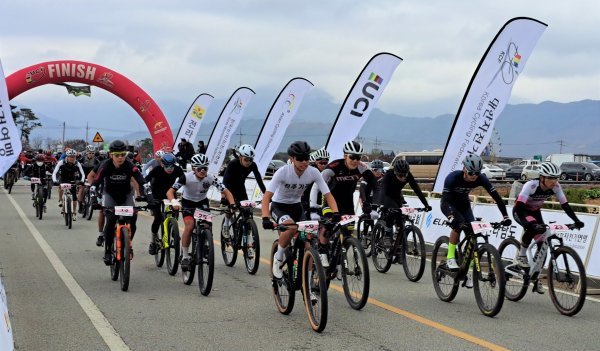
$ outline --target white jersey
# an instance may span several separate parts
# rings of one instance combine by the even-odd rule
[[[184,173],[173,185],[172,188],[176,190],[183,189],[183,199],[195,202],[201,201],[207,198],[207,193],[211,186],[215,186],[221,193],[225,190],[225,186],[216,178],[211,175],[208,175],[202,179],[197,178],[193,171]]]
[[[301,197],[305,189],[309,187],[314,182],[315,184],[320,190],[322,194],[328,194],[330,191],[321,174],[317,168],[313,167],[308,167],[299,177],[296,173],[293,165],[286,165],[277,170],[273,176],[266,190],[274,193],[272,200],[274,202],[289,204],[301,203]]]

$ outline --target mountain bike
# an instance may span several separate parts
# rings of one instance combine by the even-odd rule
[[[73,200],[75,196],[74,192],[75,188],[74,186],[75,182],[68,183],[61,183],[59,187],[63,190],[62,203],[63,205],[62,212],[64,220],[66,226],[70,229],[72,228],[73,214]]]
[[[179,211],[172,208],[171,201],[167,199],[163,199],[160,209],[163,213],[164,220],[160,228],[160,237],[155,238],[158,249],[155,258],[156,267],[162,267],[166,256],[167,264],[167,270],[170,275],[176,275],[179,265],[180,239],[177,218],[178,220]]]
[[[223,259],[226,265],[230,267],[234,266],[237,259],[237,254],[239,249],[243,251],[244,260],[247,272],[252,275],[256,273],[259,267],[260,251],[260,243],[258,229],[253,217],[252,209],[258,204],[253,201],[241,201],[238,206],[239,210],[239,214],[233,214],[231,219],[229,228],[225,228],[225,220],[223,220],[221,230],[221,251]],[[218,210],[229,214],[229,210]]]
[[[578,313],[584,305],[587,289],[587,283],[585,267],[581,259],[575,250],[570,247],[564,245],[562,235],[569,235],[569,230],[577,229],[574,224],[551,224],[538,224],[536,232],[542,233],[535,236],[527,250],[528,263],[530,268],[522,268],[514,260],[520,252],[520,244],[515,238],[507,238],[499,245],[499,251],[503,261],[506,280],[506,298],[512,301],[519,301],[525,296],[529,283],[533,282],[535,291],[539,291],[542,277],[542,273],[546,273],[548,281],[548,288],[552,302],[560,313],[568,316],[572,316]],[[544,270],[544,265],[550,252],[547,270]]]
[[[43,214],[46,210],[44,191],[45,189],[45,185],[42,185],[41,178],[31,177],[30,180],[31,184],[34,184],[34,193],[33,206],[36,210],[36,216],[40,221],[43,217]]]
[[[425,208],[418,208],[403,207],[397,208],[384,209],[381,216],[372,232],[373,251],[372,255],[373,263],[378,272],[384,273],[388,271],[393,263],[398,262],[402,264],[406,277],[411,281],[415,282],[420,280],[424,272],[426,263],[426,250],[424,238],[419,228],[414,225],[414,221],[410,216],[416,213],[425,211]],[[394,223],[395,231],[386,233],[386,219],[391,217]]]
[[[370,214],[368,213],[364,213],[359,216],[357,226],[357,238],[361,243],[363,247],[366,257],[370,257],[372,253],[371,243],[372,241],[372,231],[374,227],[375,223]]]
[[[456,271],[449,270],[446,264],[449,239],[446,235],[439,237],[435,243],[433,251],[431,268],[433,284],[437,295],[442,301],[451,302],[456,296],[461,281],[463,281],[462,286],[465,286],[472,263],[473,263],[473,282],[474,292],[478,307],[483,314],[489,317],[493,317],[499,313],[503,305],[505,290],[505,277],[502,271],[502,265],[498,251],[488,241],[488,236],[493,229],[500,228],[501,223],[494,223],[482,222],[479,217],[476,221],[463,225],[462,229],[465,233],[465,237],[456,248],[456,258],[460,268]],[[481,238],[485,242],[477,242]]]
[[[83,200],[79,203],[80,208],[79,209],[82,216],[82,218],[86,218],[87,220],[91,220],[93,212],[93,205],[92,200],[93,202],[92,196],[90,192],[90,185],[86,180],[84,183],[85,188],[84,193]]]
[[[213,215],[200,209],[196,209],[194,213],[195,224],[191,235],[192,247],[190,266],[188,270],[182,269],[183,282],[187,285],[192,284],[194,278],[196,266],[197,266],[199,288],[202,295],[206,296],[210,293],[212,286],[214,271],[214,247],[212,231],[211,231]]]
[[[111,279],[115,281],[120,278],[120,286],[122,291],[127,291],[129,286],[131,261],[133,257],[132,246],[132,236],[130,223],[131,219],[136,211],[143,211],[147,210],[147,206],[116,206],[113,208],[105,207],[103,211],[112,212],[118,217],[113,243],[110,249],[112,254],[113,260],[110,266]]]
[[[304,303],[311,329],[320,333],[325,329],[327,323],[328,311],[327,288],[324,268],[321,263],[317,249],[317,238],[320,225],[318,221],[304,221],[291,225],[279,225],[274,230],[285,231],[291,226],[298,228],[285,252],[284,259],[280,267],[283,272],[282,278],[276,278],[270,273],[272,281],[272,290],[276,305],[279,312],[286,315],[292,312],[295,300],[295,292],[300,289],[304,299]],[[272,244],[270,256],[270,267],[272,267],[275,253],[278,249],[279,240],[277,239]],[[298,274],[298,266],[301,270],[301,275]]]
[[[52,173],[50,172],[46,172],[45,182],[47,185],[47,199],[51,199],[52,188],[53,184],[52,179]]]
[[[3,178],[4,180],[4,188],[7,189],[8,193],[10,194],[15,183],[17,174],[15,168],[11,167],[5,174]]]
[[[370,278],[366,255],[359,241],[351,235],[353,231],[357,216],[353,215],[344,215],[339,223],[321,222],[325,231],[325,235],[329,238],[328,252],[329,266],[325,270],[328,287],[332,279],[342,280],[343,290],[347,301],[351,308],[358,310],[362,309],[365,305],[368,299],[370,284]]]

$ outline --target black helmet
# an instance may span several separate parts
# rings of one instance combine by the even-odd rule
[[[119,140],[115,140],[111,142],[109,146],[109,151],[112,152],[119,152],[126,151],[126,145],[123,141]]]
[[[376,159],[377,160],[373,160],[370,164],[370,168],[373,170],[377,170],[381,171],[384,167],[383,161]]]
[[[407,174],[408,173],[410,169],[410,165],[409,164],[406,160],[402,159],[396,159],[393,163],[394,172],[397,173],[403,174]]]
[[[293,157],[297,157],[304,156],[308,159],[310,152],[311,148],[310,147],[306,141],[295,141],[295,142],[291,144],[288,148],[287,152],[289,156]]]

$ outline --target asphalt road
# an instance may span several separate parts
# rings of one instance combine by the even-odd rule
[[[478,311],[472,290],[462,289],[453,303],[440,302],[432,288],[429,262],[423,279],[417,283],[408,282],[400,265],[394,265],[387,274],[380,274],[371,266],[371,289],[369,302],[362,311],[354,311],[347,305],[340,284],[333,285],[329,294],[329,318],[326,330],[321,334],[311,332],[299,293],[294,311],[288,317],[277,313],[271,293],[268,262],[268,253],[275,236],[273,232],[261,230],[262,261],[256,276],[247,275],[241,258],[232,269],[224,265],[217,244],[213,290],[208,297],[200,295],[197,283],[187,286],[182,283],[181,275],[169,276],[165,268],[157,268],[147,251],[151,218],[145,214],[139,216],[129,291],[121,292],[118,282],[110,281],[109,270],[101,260],[103,250],[94,245],[97,234],[96,216],[90,221],[79,218],[69,231],[62,222],[54,193],[43,221],[36,219],[27,187],[22,179],[13,189],[12,196],[0,190],[0,270],[6,290],[17,350],[180,350],[199,349],[222,350],[244,349],[249,350],[330,350],[334,349],[357,350],[504,350],[599,350],[600,346],[597,332],[600,319],[600,304],[589,299],[576,317],[564,317],[557,312],[548,296],[530,293],[518,304],[506,300],[500,314],[494,318],[485,317]],[[220,217],[214,225],[220,227]]]

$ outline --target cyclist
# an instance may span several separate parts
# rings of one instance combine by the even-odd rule
[[[98,166],[100,162],[95,156],[95,147],[92,145],[87,145],[86,150],[86,154],[81,157],[79,161],[82,166],[86,178],[91,171]],[[78,200],[80,204],[79,212],[82,213],[84,210],[82,205],[83,199],[85,195],[85,187],[81,186],[78,195]]]
[[[576,228],[584,228],[584,223],[580,221],[569,204],[558,181],[560,174],[559,168],[553,162],[543,162],[540,167],[539,179],[528,181],[523,187],[517,199],[513,208],[513,216],[516,222],[522,226],[524,230],[521,240],[520,252],[517,258],[517,264],[524,269],[529,268],[526,251],[535,235],[543,233],[546,229],[540,225],[545,224],[540,210],[543,204],[550,196],[554,195],[560,203],[562,208],[567,215],[574,221]],[[537,293],[544,293],[540,283],[536,287]]]
[[[44,162],[44,154],[39,154],[35,156],[35,162],[24,170],[23,174],[25,180],[29,180],[30,177],[35,177],[39,178],[43,187],[43,193],[44,203],[46,202],[47,194],[47,190],[45,186],[47,184],[46,179],[46,172],[49,172],[51,170]],[[32,199],[34,199],[36,194],[34,192],[35,185],[31,183]]]
[[[61,183],[80,182],[84,182],[84,172],[80,163],[76,159],[76,151],[73,149],[68,149],[65,153],[65,158],[57,163],[52,174],[53,184],[58,185]],[[76,221],[77,205],[77,201],[73,201],[73,221]],[[62,200],[63,194],[63,189],[59,188],[59,207],[63,206]],[[74,199],[75,197],[75,185],[70,188]]]
[[[101,162],[107,159],[108,159],[108,154],[106,150],[100,150],[98,153],[98,160]]]
[[[310,154],[309,160],[309,164],[313,167],[317,168],[321,173],[329,163],[330,154],[326,149],[322,148],[316,150]],[[310,184],[307,188],[303,193],[301,199],[302,205],[305,212],[305,217],[308,219],[313,217],[312,213],[314,212],[315,214],[319,211],[315,208],[311,213],[310,203],[310,199],[311,189],[313,184]],[[317,206],[321,206],[322,200],[322,196],[320,192],[317,195]],[[316,216],[318,217],[318,213]]]
[[[264,194],[266,190],[261,174],[259,173],[257,165],[253,160],[255,156],[255,150],[251,145],[245,144],[238,147],[238,158],[235,159],[229,162],[225,170],[223,178],[223,184],[232,194],[236,204],[241,201],[248,200],[245,184],[245,181],[251,171],[252,172],[261,191]],[[226,212],[224,221],[223,234],[225,238],[229,238],[230,234],[229,228],[232,215],[232,213]],[[224,198],[223,204],[228,205],[227,201]]]
[[[378,219],[377,209],[380,197],[381,183],[383,179],[383,169],[384,165],[382,161],[378,159],[371,161],[370,167],[373,174],[376,180],[374,188],[364,179],[361,180],[359,188],[360,197],[365,199],[368,203],[372,204],[371,211],[370,215],[372,219]]]
[[[157,167],[153,167],[145,178],[145,181],[150,184],[154,201],[154,203],[148,206],[152,211],[154,219],[151,225],[152,240],[151,240],[148,251],[150,255],[155,255],[157,252],[157,233],[164,219],[161,209],[161,204],[162,200],[167,198],[167,192],[179,177],[181,177],[184,173],[182,169],[176,163],[175,156],[171,153],[164,153],[161,159],[161,165]]]
[[[304,213],[301,202],[301,196],[303,192],[310,184],[314,183],[324,195],[324,199],[333,212],[333,221],[340,221],[340,216],[336,202],[318,169],[308,166],[310,147],[305,141],[296,141],[289,146],[287,152],[290,157],[291,163],[278,169],[274,174],[262,200],[262,222],[264,229],[274,229],[274,224],[269,217],[273,217],[277,225],[291,225],[304,219]],[[293,226],[280,232],[278,248],[273,261],[272,273],[275,278],[281,278],[283,273],[280,267],[284,259],[284,254],[296,230]],[[319,256],[323,262],[328,264],[327,255],[323,254]]]
[[[181,245],[182,251],[181,266],[184,271],[189,270],[191,259],[189,252],[189,248],[191,241],[191,234],[195,226],[195,222],[193,217],[195,209],[199,208],[205,211],[209,211],[209,200],[206,195],[211,186],[215,187],[226,197],[230,204],[229,206],[232,211],[235,208],[233,196],[217,178],[207,173],[209,162],[208,158],[202,154],[195,154],[190,161],[192,171],[184,173],[172,186],[167,192],[167,197],[171,202],[174,209],[179,209],[183,207],[182,213],[185,225],[182,237]],[[175,192],[180,189],[184,189],[181,203],[175,199]]]
[[[52,150],[45,150],[44,153],[44,158],[43,162],[47,165],[51,166],[53,169],[58,162],[58,160],[54,156],[51,151]]]
[[[105,253],[103,258],[105,265],[110,265],[113,259],[111,251],[117,218],[111,208],[115,206],[134,206],[134,201],[132,183],[135,189],[139,189],[139,193],[143,195],[143,179],[135,178],[136,167],[126,159],[127,151],[126,144],[120,140],[115,140],[109,144],[110,159],[101,163],[94,177],[90,191],[94,192],[99,185],[103,183],[103,200],[102,205],[104,209],[105,224],[103,231],[105,246]],[[136,230],[137,213],[134,213],[130,223],[131,227],[131,239],[133,240]]]
[[[463,161],[463,170],[458,170],[449,173],[444,182],[440,206],[443,213],[447,216],[449,224],[452,229],[450,234],[447,257],[447,267],[451,270],[458,270],[459,268],[455,256],[455,251],[459,240],[460,232],[466,225],[475,220],[473,214],[469,197],[471,190],[477,187],[482,186],[494,200],[503,217],[501,224],[504,226],[509,226],[511,221],[507,213],[506,207],[503,200],[485,175],[481,173],[483,162],[480,156],[473,154],[468,154]],[[466,285],[468,288],[472,287],[472,280],[469,274]]]
[[[142,171],[143,176],[147,176],[152,169],[161,165],[162,156],[166,153],[162,150],[162,149],[156,151],[153,159],[148,162],[143,166]]]

